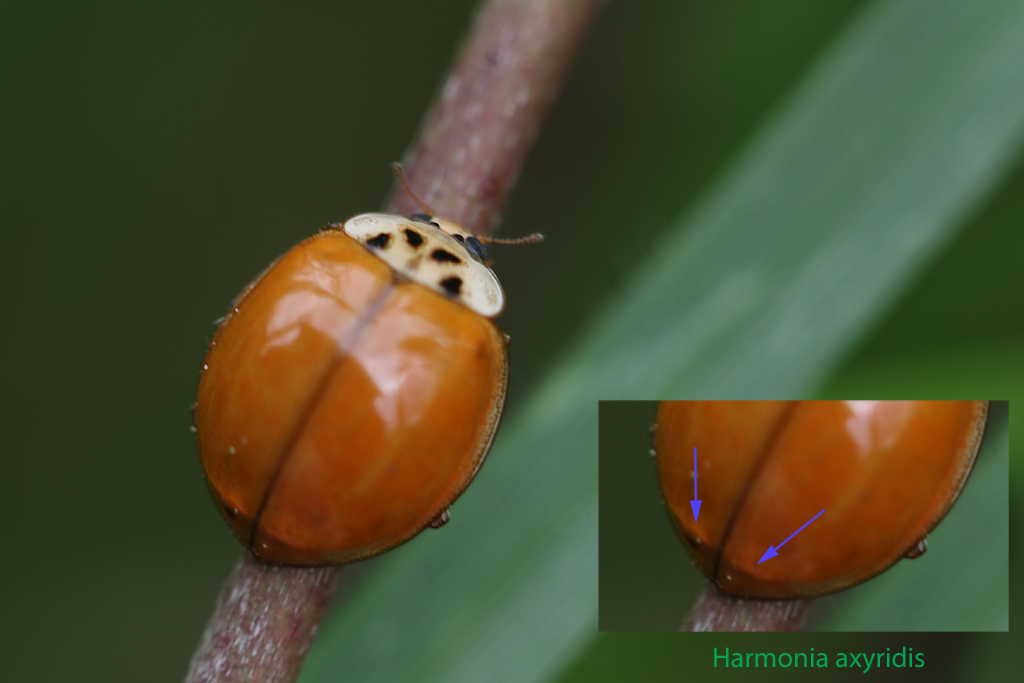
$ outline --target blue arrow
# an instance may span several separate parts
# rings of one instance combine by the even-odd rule
[[[697,498],[697,450],[694,446],[694,500],[691,501],[691,508],[693,512],[695,523],[697,522],[702,501]]]
[[[777,548],[780,548],[784,545],[812,522],[826,511],[823,509],[797,530],[776,547],[770,546],[759,561],[758,564],[763,562],[778,555]]]

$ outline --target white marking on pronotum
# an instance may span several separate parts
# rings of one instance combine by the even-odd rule
[[[408,278],[456,300],[485,317],[495,317],[504,309],[505,298],[497,277],[467,246],[467,241],[476,238],[462,227],[450,221],[434,217],[429,220],[416,220],[392,214],[369,213],[355,216],[341,226],[345,233],[363,244],[397,271]]]

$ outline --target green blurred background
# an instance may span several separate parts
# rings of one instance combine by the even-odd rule
[[[0,480],[0,510],[7,534],[0,576],[0,676],[5,680],[179,680],[239,548],[207,497],[187,421],[198,369],[212,324],[239,289],[277,255],[328,222],[379,207],[392,182],[387,164],[402,156],[469,20],[474,1],[381,0],[371,3],[182,2],[0,3],[0,220],[5,234],[2,419],[5,475]],[[510,299],[500,325],[514,338],[511,412],[678,215],[711,184],[820,53],[865,3],[852,0],[632,1],[607,4],[506,210],[505,235],[545,232],[545,246],[499,252],[497,269]],[[1019,263],[1024,244],[1024,165],[992,183],[987,200],[866,336],[848,341],[854,350],[835,371],[822,397],[1018,398],[1024,385],[1024,277]],[[599,636],[563,680],[679,680],[686,673],[708,673],[710,646],[741,642],[744,648],[771,638],[611,634]],[[888,637],[828,635],[770,641],[849,649],[906,644],[934,655],[929,680],[997,680],[1022,663],[1008,635]],[[1023,481],[1016,451],[1011,453],[1011,561],[1018,555]]]

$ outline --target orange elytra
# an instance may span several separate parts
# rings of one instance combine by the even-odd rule
[[[915,558],[925,551],[925,538],[954,504],[972,469],[984,433],[988,404],[984,401],[664,401],[659,405],[654,441],[660,485],[672,519],[685,546],[706,577],[724,591],[739,596],[768,599],[806,598],[838,591],[871,578],[904,557]],[[692,511],[694,448],[696,448],[698,492],[702,502],[697,522]],[[764,562],[768,546],[776,546],[821,510],[825,511]]]
[[[200,455],[208,483],[221,510],[238,539],[260,559],[287,564],[312,565],[344,563],[379,554],[448,519],[448,508],[476,475],[492,443],[502,414],[507,382],[507,338],[491,320],[505,305],[500,283],[484,262],[486,253],[479,239],[455,224],[427,213],[407,218],[388,214],[362,214],[326,229],[294,247],[241,292],[216,332],[203,364],[194,416]]]

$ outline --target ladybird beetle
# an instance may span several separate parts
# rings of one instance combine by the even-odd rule
[[[438,527],[448,520],[448,507],[470,483],[488,452],[501,417],[507,385],[507,338],[490,319],[500,314],[506,301],[498,280],[485,262],[487,252],[479,239],[455,223],[437,218],[430,211],[408,217],[377,213],[361,214],[310,237],[282,256],[240,294],[215,333],[203,364],[193,422],[206,478],[219,507],[239,540],[260,559],[287,564],[312,565],[345,563],[378,554],[408,540],[428,526]]]
[[[745,597],[768,599],[806,598],[838,591],[871,578],[904,557],[913,558],[925,551],[925,538],[954,504],[973,467],[985,426],[988,404],[984,401],[665,401],[659,405],[653,440],[661,489],[677,531],[702,573],[725,592]],[[697,521],[693,510],[695,457],[700,506]]]

